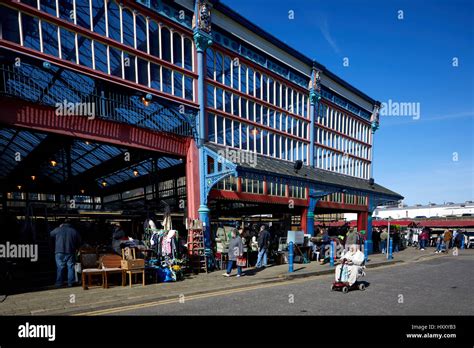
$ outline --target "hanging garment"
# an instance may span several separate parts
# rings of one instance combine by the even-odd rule
[[[163,229],[167,230],[171,230],[172,228],[172,222],[171,217],[169,213],[165,213],[164,216],[162,223]]]
[[[146,219],[143,226],[144,230],[143,239],[145,244],[149,249],[151,246],[151,239],[153,235],[153,233],[158,231],[155,223],[152,219]]]
[[[161,232],[162,231],[157,231],[155,232],[154,232],[150,240],[151,248],[154,252],[155,251],[157,257],[163,256],[162,255],[162,244],[163,236]]]

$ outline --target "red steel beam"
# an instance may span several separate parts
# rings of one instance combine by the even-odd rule
[[[98,119],[90,120],[86,117],[82,116],[56,116],[54,108],[46,106],[38,105],[16,99],[4,98],[0,100],[0,110],[2,110],[0,117],[0,123],[5,125],[70,136],[88,140],[109,143],[114,145],[161,152],[167,154],[181,157],[185,157],[187,148],[187,138],[154,131],[126,124]]]
[[[34,58],[38,58],[68,69],[70,69],[87,75],[94,78],[100,78],[109,82],[111,82],[145,93],[149,93],[156,96],[179,103],[183,105],[190,106],[196,108],[199,106],[197,103],[169,94],[157,90],[131,81],[107,74],[103,72],[86,67],[66,60],[25,47],[15,43],[0,39],[0,47],[3,47],[12,51],[19,52]],[[197,98],[197,93],[194,97]]]
[[[301,199],[290,197],[285,197],[266,195],[246,193],[242,192],[228,191],[214,189],[209,193],[209,198],[216,199],[239,201],[253,202],[271,204],[282,204],[288,206],[290,199],[294,204],[296,206],[307,206],[308,204],[307,199]]]
[[[318,214],[317,208],[321,208],[332,209],[336,210],[355,211],[359,211],[364,212],[368,210],[367,206],[363,205],[343,204],[344,203],[327,202],[321,200],[317,202],[315,213]]]
[[[240,62],[241,60],[245,65],[249,66],[260,73],[266,74],[266,75],[271,77],[276,80],[282,84],[295,90],[307,96],[309,95],[309,90],[306,89],[289,80],[286,79],[282,76],[275,73],[267,68],[261,66],[255,63],[243,56],[235,52],[230,50],[223,46],[217,43],[213,43],[212,48],[215,48],[215,50],[220,52],[233,58],[238,58]],[[308,81],[310,78],[308,75]]]

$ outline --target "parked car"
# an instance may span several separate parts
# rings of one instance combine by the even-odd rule
[[[466,248],[474,248],[474,232],[466,232],[464,233],[465,237],[465,244]]]

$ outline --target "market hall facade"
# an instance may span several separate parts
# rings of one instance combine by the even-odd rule
[[[380,103],[343,80],[316,61],[303,55],[247,20],[219,1],[184,0],[166,1],[65,0],[60,2],[41,0],[7,0],[0,4],[1,95],[0,142],[2,213],[30,216],[34,207],[41,204],[50,216],[63,215],[92,219],[101,214],[110,218],[115,214],[130,222],[130,228],[139,231],[141,218],[149,213],[162,214],[166,208],[175,219],[198,218],[206,224],[205,241],[208,249],[213,244],[211,226],[224,217],[240,219],[244,216],[269,216],[295,223],[308,234],[314,235],[315,214],[354,212],[358,214],[358,230],[365,230],[371,250],[371,216],[376,206],[404,198],[375,182],[372,177],[372,161],[375,132],[378,128]]]

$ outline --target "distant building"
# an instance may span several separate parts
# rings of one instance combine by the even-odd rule
[[[438,204],[432,203],[425,205],[418,204],[413,206],[409,206],[399,205],[398,207],[388,206],[379,207],[374,210],[374,218],[384,219],[391,218],[393,219],[418,218],[447,217],[451,217],[474,216],[474,201],[467,201],[463,203],[454,203],[450,202],[443,204]]]

